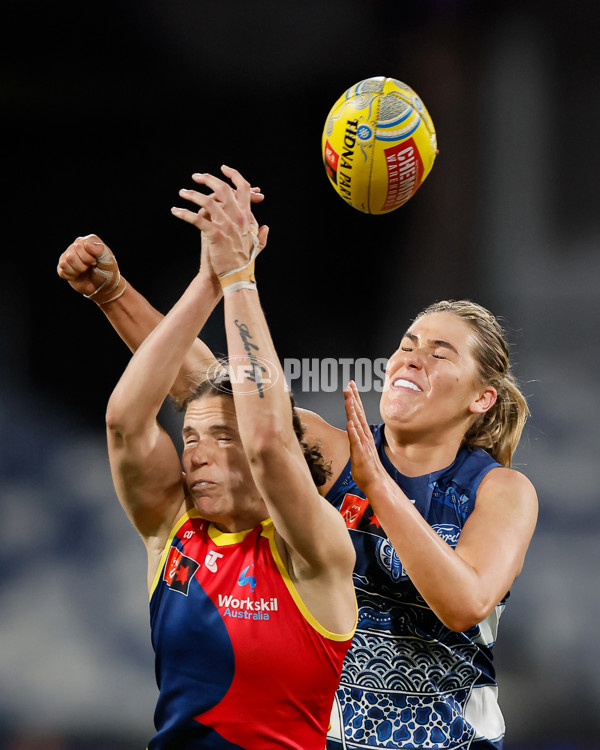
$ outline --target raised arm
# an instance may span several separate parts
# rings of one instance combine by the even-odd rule
[[[195,177],[196,181],[214,191],[212,196],[189,190],[184,196],[206,210],[195,213],[179,210],[177,215],[199,227],[211,240],[211,262],[223,285],[229,362],[233,370],[233,388],[239,430],[255,481],[267,505],[277,531],[289,549],[296,565],[309,566],[314,572],[348,576],[353,564],[354,552],[342,518],[318,493],[293,428],[291,404],[283,373],[258,297],[250,255],[254,238],[260,239],[248,199],[248,183],[234,170],[224,167],[222,172],[235,183],[236,190],[218,178],[208,175]]]
[[[108,246],[95,233],[84,237],[78,237],[60,256],[57,268],[58,276],[67,281],[73,289],[95,303],[100,308],[119,336],[131,351],[135,352],[142,342],[165,316],[160,312],[121,275],[116,258]],[[173,383],[170,396],[181,403],[189,394],[192,384],[200,379],[214,361],[214,355],[205,343],[196,337],[183,359],[181,369]],[[210,276],[205,291],[207,303],[213,310],[222,296],[220,285]]]
[[[67,281],[74,290],[96,303],[120,337],[133,353],[141,343],[163,318],[163,314],[157,310],[121,276],[117,261],[112,251],[96,234],[90,234],[76,239],[60,256],[57,267],[58,276]],[[177,402],[183,402],[195,384],[199,381],[214,362],[214,355],[202,341],[196,338],[183,360],[181,368],[172,386],[171,395]],[[215,307],[222,295],[219,283],[212,275],[205,291],[206,302]],[[251,187],[250,192],[250,202],[255,203],[263,202],[264,196],[258,187]],[[202,244],[203,266],[208,267],[208,242],[204,238]]]
[[[353,477],[366,495],[412,582],[434,612],[447,627],[458,632],[463,631],[485,619],[506,594],[521,569],[537,518],[537,498],[534,488],[525,476],[511,469],[497,468],[489,472],[480,485],[475,509],[465,524],[455,549],[446,543],[423,518],[381,464],[356,386],[351,383],[345,390],[345,398]]]
[[[110,463],[117,494],[123,506],[146,543],[149,556],[149,582],[153,577],[160,555],[175,520],[187,507],[183,488],[180,458],[170,438],[157,422],[157,415],[177,376],[188,351],[212,311],[212,273],[201,269],[173,308],[145,338],[133,356],[110,398],[106,415]]]

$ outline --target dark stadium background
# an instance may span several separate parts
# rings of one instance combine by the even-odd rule
[[[503,317],[532,414],[516,463],[536,483],[542,504],[538,530],[502,621],[496,650],[507,750],[580,750],[597,747],[600,726],[599,567],[600,496],[597,475],[599,273],[600,215],[597,207],[600,9],[596,0],[498,2],[494,0],[320,1],[163,0],[46,3],[8,0],[2,24],[0,115],[2,134],[2,245],[0,353],[0,745],[8,750],[127,750],[146,746],[156,694],[149,638],[143,547],[118,505],[108,474],[103,427],[105,403],[129,356],[96,307],[76,295],[55,275],[57,257],[77,235],[97,232],[116,253],[124,275],[166,313],[198,267],[198,235],[168,212],[193,171],[217,171],[222,162],[237,167],[267,194],[256,216],[271,227],[269,246],[257,264],[262,299],[281,358],[377,358],[389,356],[412,315],[437,298],[475,298]],[[397,77],[412,86],[424,100],[436,125],[440,153],[429,178],[407,205],[387,216],[366,216],[344,204],[327,183],[320,155],[320,137],[327,111],[346,87],[373,74]],[[337,394],[296,392],[298,401],[342,425],[341,386]],[[224,343],[218,314],[206,333],[209,344],[222,353]],[[377,420],[377,394],[364,393],[370,419]]]

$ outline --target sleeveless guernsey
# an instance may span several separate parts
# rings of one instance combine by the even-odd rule
[[[276,548],[272,520],[266,520],[250,531],[226,534],[201,518],[196,511],[190,511],[177,523],[166,546],[150,595],[151,629],[159,696],[155,714],[156,733],[149,745],[149,750],[235,749],[262,750],[288,748],[298,750],[322,750],[341,667],[352,634],[340,635],[330,633],[318,624],[305,607],[291,581]]]
[[[327,746],[328,750],[375,748],[430,748],[488,750],[501,748],[504,731],[504,722],[497,703],[497,690],[491,650],[496,637],[498,621],[508,594],[485,621],[463,633],[455,633],[444,626],[424,601],[404,571],[402,564],[364,495],[353,481],[348,464],[326,497],[344,516],[357,553],[354,581],[359,607],[359,619],[353,641],[344,663],[340,685],[337,692]],[[455,547],[464,524],[474,508],[477,490],[485,473],[500,465],[482,450],[461,449],[452,465],[443,470],[421,477],[405,477],[398,472],[386,456],[383,444],[383,424],[371,427],[382,463],[428,523],[450,546]]]

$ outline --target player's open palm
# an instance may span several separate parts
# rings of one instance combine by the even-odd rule
[[[385,470],[381,463],[369,424],[367,420],[357,387],[354,381],[350,381],[344,392],[347,421],[347,431],[349,443],[353,479],[365,494],[369,494],[368,487],[385,475]]]

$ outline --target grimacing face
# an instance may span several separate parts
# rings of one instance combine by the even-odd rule
[[[182,464],[185,474],[185,485],[189,497],[198,511],[208,520],[230,525],[231,520],[244,515],[246,502],[256,497],[257,492],[239,434],[233,397],[207,394],[191,402],[186,409],[182,434],[183,442]]]
[[[487,388],[479,381],[477,364],[473,354],[475,335],[468,323],[453,313],[444,311],[426,315],[414,323],[402,338],[400,345],[388,361],[385,384],[380,403],[381,417],[389,427],[421,434],[448,431],[464,433],[476,415],[490,408],[495,401],[496,394],[494,388]]]

